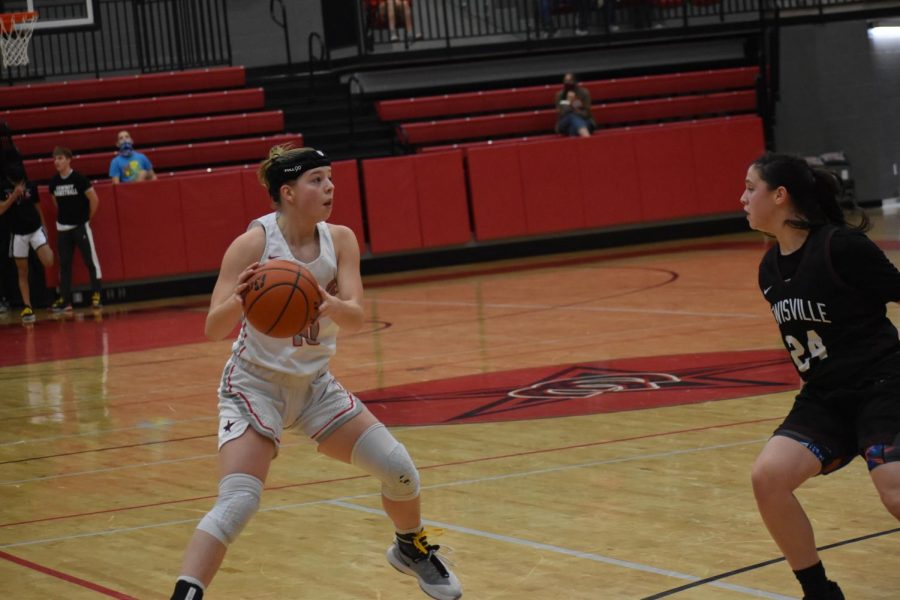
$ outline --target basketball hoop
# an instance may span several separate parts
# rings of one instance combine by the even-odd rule
[[[0,14],[0,51],[4,67],[23,66],[29,64],[28,47],[38,16],[38,12],[30,12],[21,12]]]

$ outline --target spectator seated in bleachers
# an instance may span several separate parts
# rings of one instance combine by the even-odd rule
[[[566,73],[563,79],[563,87],[557,93],[555,99],[558,116],[556,128],[558,133],[571,136],[589,137],[596,127],[591,112],[591,100],[590,93],[586,88],[579,86],[574,73]]]
[[[157,176],[149,159],[143,154],[134,150],[134,145],[130,133],[126,130],[121,130],[117,136],[117,142],[118,154],[111,160],[109,174],[114,183],[155,180]]]

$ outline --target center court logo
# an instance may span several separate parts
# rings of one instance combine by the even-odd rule
[[[358,395],[376,416],[387,425],[424,425],[518,420],[640,410],[774,393],[797,389],[801,386],[792,365],[781,349],[759,351],[643,357],[589,363],[581,363],[488,373],[412,384],[363,392]]]
[[[561,397],[582,398],[589,398],[600,394],[630,391],[659,389],[667,384],[673,384],[681,381],[677,376],[665,373],[634,373],[630,374],[586,375],[538,383],[527,387],[509,391],[508,395],[513,398],[557,398]]]

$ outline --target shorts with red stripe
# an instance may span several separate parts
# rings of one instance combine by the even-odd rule
[[[219,390],[219,414],[218,447],[241,436],[249,426],[262,435],[271,439],[279,448],[284,430],[301,432],[315,442],[321,442],[337,429],[362,411],[363,405],[358,398],[341,386],[326,367],[311,375],[294,375],[268,369],[232,355],[226,364]]]

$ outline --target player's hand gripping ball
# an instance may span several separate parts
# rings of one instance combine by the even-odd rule
[[[317,316],[318,308],[322,301],[317,281],[311,272],[303,266],[286,260],[270,260],[259,267],[249,281],[244,298],[244,313],[250,324],[260,332],[271,337],[282,338],[291,337],[304,331]]]

